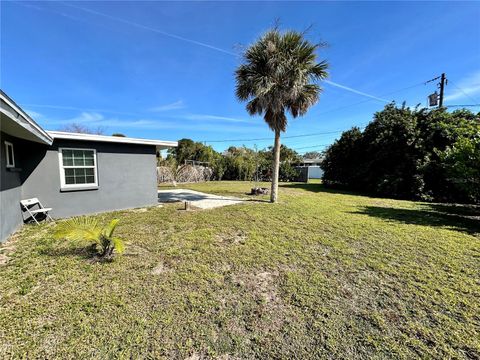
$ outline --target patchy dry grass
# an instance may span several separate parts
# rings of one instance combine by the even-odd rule
[[[139,212],[125,211],[99,215],[104,221],[119,216],[118,235],[127,240],[126,254],[110,263],[92,262],[90,250],[53,239],[54,226],[25,227],[1,253],[9,258],[0,268],[0,358],[230,358],[401,358],[480,358],[480,229],[478,208],[455,207],[367,197],[325,190],[320,184],[282,184],[279,205],[252,200],[239,205],[203,211],[180,212],[181,204],[171,204]],[[214,182],[187,186],[192,189],[225,195],[245,196],[252,184],[239,182]]]

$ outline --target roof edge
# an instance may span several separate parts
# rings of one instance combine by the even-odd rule
[[[114,143],[134,144],[145,145],[150,145],[163,148],[178,147],[178,141],[169,141],[148,139],[112,136],[91,134],[75,133],[56,131],[46,131],[54,140],[59,139],[85,141],[107,142]]]
[[[1,110],[4,114],[16,122],[21,126],[33,134],[43,142],[49,145],[53,144],[53,138],[39,125],[12,99],[2,90],[0,88],[0,99],[8,105],[18,114],[17,117],[13,117],[9,112]],[[18,116],[21,116],[25,121],[19,121]],[[29,125],[30,128],[25,127],[25,123]]]

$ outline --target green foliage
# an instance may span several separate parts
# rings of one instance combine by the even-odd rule
[[[296,181],[299,177],[299,171],[289,162],[282,162],[280,163],[279,174],[279,180],[285,182]]]
[[[239,147],[231,146],[221,154],[217,152],[210,146],[188,139],[183,139],[179,141],[179,148],[169,150],[169,154],[166,159],[159,161],[159,165],[167,166],[173,169],[179,169],[178,164],[183,164],[187,160],[199,162],[206,162],[207,166],[211,167],[214,173],[214,179],[221,180],[239,180],[250,181],[271,180],[272,173],[273,151],[272,147],[258,151],[243,146]],[[283,181],[293,181],[299,176],[293,165],[302,161],[301,155],[286,146],[282,145],[280,151],[280,161],[281,161],[279,178]]]
[[[361,147],[360,142],[362,134],[359,128],[355,127],[343,133],[339,140],[338,140],[325,151],[325,157],[322,163],[322,168],[324,171],[324,180],[326,183],[339,184],[352,188],[356,188],[359,184],[359,173],[361,164],[359,161],[360,154],[358,151]]]
[[[239,100],[247,102],[246,108],[250,115],[263,115],[266,122],[273,131],[285,131],[287,126],[287,119],[285,114],[287,110],[294,118],[304,115],[318,100],[322,88],[315,82],[325,79],[328,75],[327,71],[328,65],[326,61],[317,62],[317,56],[316,51],[324,44],[314,44],[305,39],[303,33],[294,31],[281,32],[276,28],[268,31],[256,42],[246,50],[243,57],[244,61],[235,72],[236,78],[236,95]]]
[[[245,147],[232,147],[228,148],[224,154],[225,173],[223,178],[229,180],[253,180],[255,177],[261,161],[259,154],[253,150]]]
[[[167,159],[159,161],[159,165],[162,165],[174,168],[184,164],[189,161],[193,161],[201,163],[204,165],[212,168],[214,172],[214,178],[219,180],[222,179],[224,172],[224,162],[221,155],[210,146],[206,146],[200,142],[194,142],[193,140],[184,138],[178,141],[178,147],[169,149]]]
[[[125,247],[123,241],[119,238],[112,235],[120,219],[113,219],[107,226],[101,226],[96,218],[90,217],[73,217],[58,224],[55,236],[58,239],[64,239],[79,242],[87,242],[95,244],[100,257],[112,257],[114,249],[118,254],[123,253]]]
[[[292,181],[297,181],[299,174],[298,170],[295,169],[294,165],[302,162],[303,160],[301,156],[294,150],[284,145],[281,145],[280,152],[279,180],[287,182]],[[271,165],[273,161],[273,148],[269,146],[269,148],[260,152],[260,155],[263,160],[263,166],[260,170],[260,179],[265,180],[271,180]]]
[[[188,161],[192,161],[203,162],[211,164],[215,162],[218,158],[218,154],[211,146],[207,146],[199,142],[194,142],[193,140],[184,138],[178,141],[178,147],[169,149],[167,159],[174,158],[180,166]]]
[[[443,109],[412,109],[404,106],[398,107],[393,103],[388,105],[381,111],[376,113],[373,120],[362,133],[357,127],[345,132],[340,138],[326,150],[322,165],[325,183],[382,195],[402,198],[464,202],[479,202],[478,197],[475,193],[476,170],[479,166],[477,148],[474,144],[480,133],[480,117],[467,110],[461,110],[450,113]]]
[[[447,147],[445,151],[437,153],[443,163],[443,167],[454,187],[463,198],[470,202],[476,203],[480,203],[480,134],[473,138],[461,137],[451,146]]]

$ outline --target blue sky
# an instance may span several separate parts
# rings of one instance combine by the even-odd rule
[[[426,104],[426,96],[435,90],[435,84],[422,83],[445,72],[450,82],[446,89],[446,104],[480,104],[480,3],[476,2],[160,2],[10,2],[1,1],[1,87],[46,129],[56,130],[73,121],[92,127],[102,126],[107,133],[120,132],[129,136],[173,140],[187,137],[198,141],[241,140],[225,142],[208,142],[220,151],[232,144],[263,147],[271,144],[272,134],[261,118],[251,118],[234,96],[234,72],[240,61],[241,49],[254,41],[279,18],[281,28],[303,30],[312,25],[307,36],[312,41],[326,40],[330,46],[319,51],[319,58],[330,62],[330,76],[318,103],[304,118],[292,119],[283,142],[301,152],[321,149],[353,125],[364,125],[389,101],[405,102],[409,105]],[[305,137],[290,136],[326,133]],[[266,140],[246,141],[253,138]]]

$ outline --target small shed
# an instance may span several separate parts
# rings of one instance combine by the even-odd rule
[[[309,179],[321,179],[323,175],[323,171],[320,166],[322,161],[322,159],[317,158],[315,159],[303,159],[303,161],[296,166],[302,170],[302,171],[306,171],[306,178]]]

